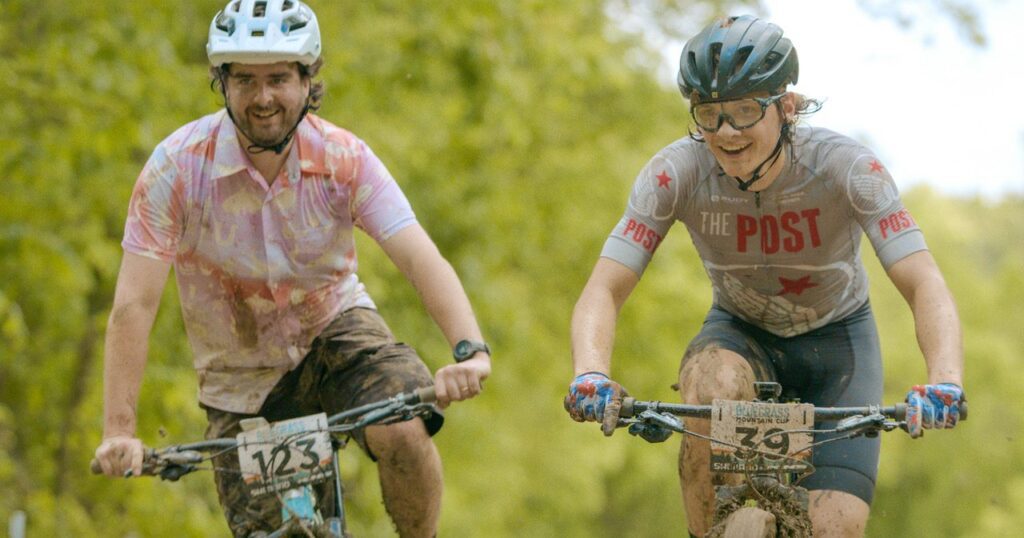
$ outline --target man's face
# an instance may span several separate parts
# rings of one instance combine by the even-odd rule
[[[279,143],[297,123],[304,108],[310,85],[309,79],[301,77],[296,62],[281,62],[273,64],[260,65],[248,64],[231,64],[225,85],[228,105],[241,132],[252,143],[269,146]]]
[[[737,129],[724,119],[716,132],[698,127],[712,153],[726,174],[745,179],[751,176],[756,168],[770,156],[778,140],[783,119],[778,106],[773,103],[764,108],[764,117],[751,126],[741,129]],[[709,104],[710,111],[729,113],[730,109],[740,112],[744,108],[735,108],[753,106],[759,109],[760,105],[751,100],[737,100],[730,102]],[[793,102],[791,94],[785,94],[779,102],[787,115],[793,113]],[[767,98],[768,94],[755,96]],[[743,122],[735,122],[742,126]]]

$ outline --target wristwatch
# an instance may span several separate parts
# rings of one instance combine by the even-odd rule
[[[490,350],[486,343],[467,340],[464,339],[457,342],[453,349],[453,356],[456,362],[460,363],[471,358],[477,353],[482,351],[486,353],[490,354]]]

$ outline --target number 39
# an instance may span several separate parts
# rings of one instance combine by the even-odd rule
[[[759,441],[754,439],[760,431],[758,428],[736,426],[736,433],[742,437],[740,444],[745,447],[751,449],[756,449],[758,444],[762,444],[768,450],[781,454],[787,454],[789,447],[789,435],[783,430],[779,428],[773,428],[766,431]]]

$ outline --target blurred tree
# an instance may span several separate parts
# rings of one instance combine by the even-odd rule
[[[892,2],[881,0],[856,0],[861,8],[877,17],[891,19],[907,30],[925,23],[935,22],[934,14],[939,14],[950,21],[963,38],[975,46],[982,47],[987,46],[987,39],[982,19],[982,11],[977,0],[918,0],[899,2]]]

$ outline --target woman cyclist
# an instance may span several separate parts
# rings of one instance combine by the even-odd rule
[[[606,435],[613,430],[624,389],[608,376],[617,314],[674,222],[685,224],[713,287],[713,303],[702,327],[683,354],[678,382],[684,403],[707,404],[715,398],[751,400],[753,380],[778,380],[788,396],[821,406],[880,404],[883,382],[879,341],[869,301],[866,273],[858,254],[863,231],[888,275],[908,303],[914,317],[918,341],[927,366],[927,382],[909,390],[911,435],[920,436],[922,428],[948,428],[956,425],[962,394],[963,359],[961,329],[954,301],[914,219],[902,203],[887,169],[872,152],[853,140],[829,130],[796,125],[798,116],[816,109],[816,103],[787,90],[798,78],[797,52],[778,26],[747,15],[716,21],[686,43],[680,59],[678,86],[690,105],[695,131],[658,152],[638,175],[624,215],[613,230],[572,314],[572,344],[575,375],[564,404],[574,420],[603,422]],[[813,455],[816,472],[800,484],[810,490],[810,512],[815,536],[861,536],[866,525],[878,467],[880,439],[860,438],[823,445]],[[714,502],[707,441],[684,435],[679,460],[681,483],[691,536],[703,536],[709,528]],[[686,427],[707,434],[708,421],[691,420]]]

